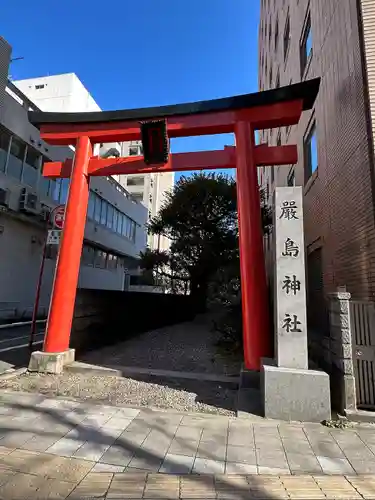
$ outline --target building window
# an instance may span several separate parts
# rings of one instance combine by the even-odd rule
[[[301,40],[300,53],[301,51],[301,76],[303,76],[310,60],[312,56],[313,50],[312,42],[311,19],[310,12],[307,17],[306,21]]]
[[[42,175],[44,163],[50,161],[48,158],[43,156],[41,159],[41,175],[39,180],[38,189],[39,191],[42,196],[51,196],[51,192],[52,192],[50,188],[52,182],[54,182],[51,178],[51,180],[47,178]]]
[[[89,194],[88,209],[87,214],[88,218],[93,219],[94,219],[95,203],[95,199],[96,195],[91,190]]]
[[[101,209],[101,214],[100,221],[101,225],[102,225],[106,226],[107,220],[107,215],[108,203],[104,200],[102,200]]]
[[[84,245],[82,253],[82,264],[89,266],[94,266],[95,256],[95,249],[92,247],[88,245]]]
[[[113,225],[114,208],[113,206],[109,204],[108,206],[107,217],[107,225],[108,229],[112,229]]]
[[[114,268],[112,266],[113,262],[113,258],[114,256],[112,254],[108,253],[107,262],[107,268],[110,270]]]
[[[272,65],[270,69],[269,82],[269,88],[272,88],[273,74],[272,69]]]
[[[131,220],[125,215],[124,214],[123,220],[122,231],[122,235],[126,237],[128,237],[128,227],[130,223]]]
[[[43,89],[45,86],[45,84],[37,84],[39,85],[35,85],[35,89],[38,90]]]
[[[296,185],[295,182],[295,170],[296,169],[292,168],[289,173],[288,175],[287,182],[287,186],[292,187],[294,187]]]
[[[96,222],[100,223],[101,205],[101,199],[99,196],[95,196],[95,203],[94,218],[95,222]]]
[[[128,177],[127,182],[127,186],[143,186],[144,184],[144,176],[139,176],[141,177]]]
[[[96,250],[95,253],[95,260],[94,260],[96,269],[97,268],[102,268],[103,270],[106,266],[106,260],[107,256],[106,252],[105,252],[101,250]]]
[[[1,171],[5,172],[8,155],[10,140],[10,135],[6,131],[0,130],[0,171]]]
[[[279,33],[279,21],[277,17],[276,21],[275,30],[275,37],[274,44],[275,48],[275,52],[276,54],[278,49]]]
[[[117,231],[117,227],[119,212],[116,208],[114,208],[113,219],[113,231],[115,232]]]
[[[60,192],[61,184],[61,179],[56,179],[50,188],[50,196],[53,200],[54,201],[58,203],[59,201]]]
[[[133,193],[132,196],[135,201],[139,203],[142,203],[143,201],[143,193]]]
[[[17,138],[13,136],[11,141],[10,152],[9,156],[8,163],[7,173],[18,180],[21,180],[22,168],[25,155],[26,145],[22,141]]]
[[[280,74],[278,71],[275,85],[275,88],[279,88],[280,86]]]
[[[283,42],[284,48],[284,60],[285,62],[287,58],[290,45],[291,34],[290,33],[290,18],[289,13],[288,13],[285,26],[284,35],[284,44]]]
[[[126,217],[124,214],[120,213],[119,214],[117,221],[117,233],[121,235],[122,235],[124,223],[124,221]]]
[[[269,40],[269,48],[271,49],[272,32],[272,24],[270,24],[269,27],[269,32],[268,34],[269,38],[268,42]]]
[[[29,146],[28,146],[26,154],[25,164],[24,165],[23,172],[22,181],[32,187],[36,187],[37,183],[38,176],[38,172],[40,167],[41,155],[35,150]]]
[[[318,168],[318,158],[317,139],[316,126],[315,121],[307,133],[304,142],[304,146],[305,168],[305,180],[307,181],[311,176]]]
[[[118,265],[118,258],[117,256],[112,254],[108,254],[108,269],[115,270],[117,269]]]
[[[132,238],[128,228],[133,223],[135,227],[135,222],[106,201],[93,192],[90,191],[88,210],[87,214],[89,218],[106,227],[117,234],[122,235],[132,240]]]
[[[69,187],[69,179],[62,179],[61,182],[60,194],[59,201],[61,204],[65,204],[67,200]]]
[[[104,251],[102,251],[102,268],[105,269],[107,268],[107,263],[108,253]]]

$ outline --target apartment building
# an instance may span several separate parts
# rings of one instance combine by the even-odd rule
[[[79,79],[74,73],[48,76],[16,81],[14,83],[21,91],[43,111],[70,112],[101,111],[101,109]],[[149,219],[157,214],[164,201],[166,192],[172,189],[174,184],[174,173],[131,175],[116,175],[112,177],[131,194],[134,199],[146,207]],[[113,143],[98,145],[95,153],[104,156],[108,154],[123,156],[136,156],[143,155],[141,141],[131,141],[122,143]],[[147,241],[148,247],[163,250],[169,249],[170,242],[167,238],[149,235]]]
[[[124,177],[123,181],[119,179],[119,182],[125,182],[125,186],[135,199],[144,205],[147,209],[149,219],[157,215],[165,200],[166,194],[173,189],[175,177],[173,172],[167,172],[163,173],[157,173],[120,176],[118,177]],[[164,236],[152,235],[148,235],[147,243],[151,249],[168,250],[170,244],[170,240]],[[134,156],[143,154],[140,141],[130,141],[122,144],[122,156]]]
[[[275,186],[295,185],[303,186],[304,192],[307,279],[310,322],[319,322],[325,306],[324,297],[329,292],[345,286],[353,298],[373,301],[375,297],[375,283],[374,156],[373,129],[375,114],[375,3],[371,0],[261,0],[261,13],[259,31],[259,90],[265,90],[321,76],[321,87],[314,109],[304,113],[299,125],[280,129],[260,131],[260,141],[272,145],[297,143],[299,158],[297,165],[261,168],[258,173],[260,184],[267,192],[270,203]]]
[[[60,161],[73,155],[72,148],[52,146],[42,141],[38,130],[28,122],[27,110],[39,108],[20,89],[8,80],[8,71],[11,47],[0,37],[0,318],[30,316],[35,298],[35,292],[50,210],[66,202],[69,185],[68,179],[48,180],[41,175],[43,163],[50,160]],[[84,288],[125,289],[129,270],[138,268],[139,254],[146,247],[146,231],[147,209],[141,204],[136,202],[126,190],[114,178],[91,178],[89,204],[79,280],[79,286]],[[47,257],[41,293],[40,310],[44,314],[48,307],[56,259],[56,247],[49,247]],[[87,108],[93,108],[93,101],[86,99]]]

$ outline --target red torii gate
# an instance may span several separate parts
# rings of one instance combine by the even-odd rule
[[[55,275],[44,344],[44,351],[50,353],[60,353],[68,350],[79,271],[89,194],[89,176],[212,169],[236,168],[240,247],[241,285],[243,317],[244,358],[246,369],[259,370],[261,358],[272,355],[270,338],[267,287],[263,247],[260,203],[257,176],[257,166],[286,165],[297,163],[297,147],[293,145],[273,147],[255,144],[255,130],[294,125],[298,123],[303,111],[311,109],[319,92],[320,78],[263,92],[196,103],[118,111],[83,113],[63,113],[29,112],[30,122],[40,128],[42,139],[53,145],[75,145],[75,161],[53,162],[44,164],[43,176],[52,178],[70,177],[70,185],[66,208],[65,221]],[[226,133],[235,133],[236,146],[214,151],[172,154],[166,164],[150,166],[145,164],[142,157],[134,157],[101,159],[92,155],[92,146],[97,143],[121,142],[141,139],[140,122],[165,118],[169,138]]]

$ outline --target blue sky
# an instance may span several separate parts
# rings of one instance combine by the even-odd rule
[[[107,1],[67,0],[60,2],[41,0],[37,2],[1,0],[0,33],[13,47],[13,57],[24,56],[24,60],[14,62],[11,67],[11,78],[18,79],[71,72],[76,73],[103,110],[152,106],[217,98],[257,91],[257,55],[259,0],[112,0]],[[233,144],[233,136],[227,135],[179,139],[172,141],[172,152],[218,149],[227,144]],[[23,23],[17,22],[21,8]]]

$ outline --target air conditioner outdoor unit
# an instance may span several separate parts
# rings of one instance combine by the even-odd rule
[[[8,207],[9,205],[9,195],[10,191],[6,189],[2,188],[0,188],[0,206],[4,207]]]
[[[37,195],[26,188],[22,188],[21,193],[19,207],[20,211],[28,213],[37,214],[41,213],[40,212],[40,206],[39,204]]]

